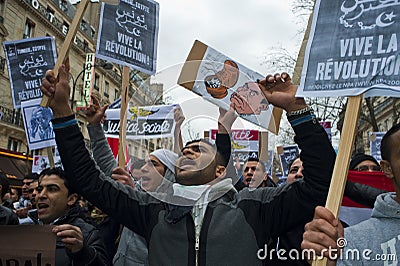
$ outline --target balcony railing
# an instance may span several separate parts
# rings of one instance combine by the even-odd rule
[[[0,121],[3,122],[17,126],[23,128],[23,121],[22,116],[20,112],[14,109],[10,109],[2,106],[0,106],[0,113],[1,111],[0,117],[1,115]]]

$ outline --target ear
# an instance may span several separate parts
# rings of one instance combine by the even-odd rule
[[[78,199],[78,195],[75,193],[74,193],[70,195],[69,194],[67,204],[68,206],[72,206]]]
[[[225,169],[226,170],[225,166],[221,165],[217,165],[216,170],[216,175],[215,173],[216,178],[223,177],[224,177],[226,173]]]
[[[393,171],[392,171],[390,163],[386,160],[381,160],[380,163],[381,168],[384,173],[388,178],[393,179],[394,177]]]

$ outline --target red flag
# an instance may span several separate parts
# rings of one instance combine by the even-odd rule
[[[389,191],[394,191],[394,187],[391,179],[390,179],[385,176],[383,172],[369,172],[353,171],[349,171],[348,174],[348,180],[357,183],[365,184],[366,185],[384,190]],[[357,203],[348,198],[349,197],[343,196],[342,206],[354,207],[365,208],[369,208],[365,206]]]

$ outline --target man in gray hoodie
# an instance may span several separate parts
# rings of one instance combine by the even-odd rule
[[[349,227],[344,230],[341,224],[328,209],[320,206],[316,208],[313,221],[307,224],[305,228],[306,230],[303,236],[302,249],[315,250],[315,254],[322,254],[330,260],[329,263],[333,266],[336,262],[340,265],[398,265],[400,252],[400,155],[399,151],[400,143],[400,123],[390,129],[384,136],[381,142],[381,148],[382,160],[380,164],[383,171],[388,178],[392,179],[396,192],[390,192],[382,194],[377,197],[371,218],[354,226]]]

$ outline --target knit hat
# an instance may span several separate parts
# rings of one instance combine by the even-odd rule
[[[351,160],[350,163],[349,169],[351,170],[355,170],[355,167],[360,163],[367,160],[372,161],[377,165],[379,166],[379,163],[377,161],[373,156],[364,154],[365,153],[358,153],[354,155]]]
[[[149,154],[152,155],[159,159],[171,172],[175,174],[175,164],[178,158],[178,155],[175,153],[169,150],[165,149],[158,149]]]

